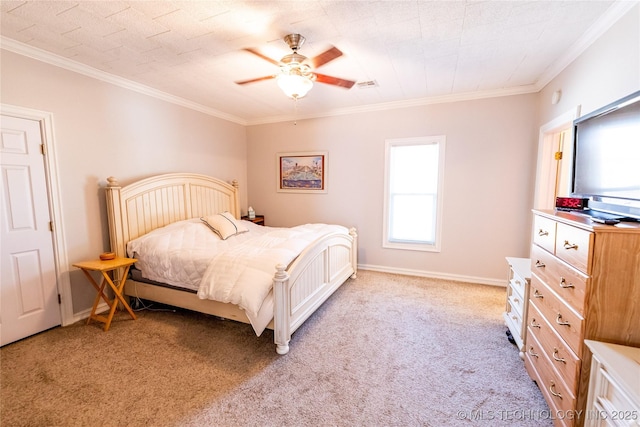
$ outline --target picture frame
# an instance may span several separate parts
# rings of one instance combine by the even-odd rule
[[[316,151],[312,152],[299,152],[277,153],[277,192],[303,193],[327,193],[327,174],[328,152],[324,151]]]

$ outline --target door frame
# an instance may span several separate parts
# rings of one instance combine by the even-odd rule
[[[42,139],[46,152],[44,156],[45,175],[48,198],[49,211],[53,227],[52,237],[57,286],[61,299],[60,310],[62,326],[70,325],[76,321],[73,312],[71,285],[69,275],[69,264],[64,230],[61,195],[58,178],[58,170],[54,137],[53,114],[49,112],[0,103],[0,114],[13,117],[38,121],[41,129]]]
[[[569,128],[569,140],[573,142],[573,121],[580,116],[581,105],[578,105],[573,109],[566,112],[540,127],[539,133],[538,152],[535,187],[534,204],[534,208],[539,209],[554,209],[555,203],[553,196],[555,193],[555,179],[551,179],[551,176],[556,177],[551,171],[556,169],[556,161],[553,155],[556,149],[554,145],[555,141],[554,135]],[[573,147],[571,142],[565,145],[566,148],[562,154],[573,157]]]

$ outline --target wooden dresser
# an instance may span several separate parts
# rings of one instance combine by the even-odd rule
[[[616,226],[595,224],[587,217],[568,212],[542,211],[534,210],[533,242],[531,252],[531,280],[528,309],[525,366],[531,378],[536,381],[549,406],[557,426],[580,426],[584,423],[592,353],[583,341],[586,339],[640,347],[640,223],[622,223]]]

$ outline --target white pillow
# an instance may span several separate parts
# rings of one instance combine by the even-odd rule
[[[231,213],[227,212],[200,218],[206,225],[222,239],[225,240],[234,235],[244,232],[249,231],[247,227],[240,222],[237,221]]]

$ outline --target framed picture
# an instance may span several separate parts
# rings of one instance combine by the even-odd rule
[[[326,176],[327,170],[327,152],[298,152],[294,153],[277,153],[278,178],[277,191],[282,192],[313,193],[327,193]]]

